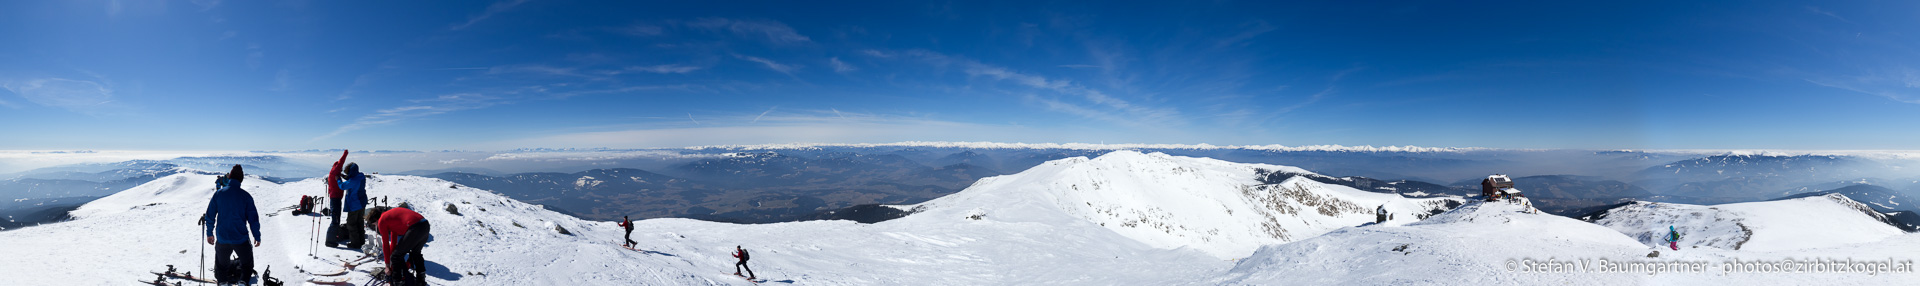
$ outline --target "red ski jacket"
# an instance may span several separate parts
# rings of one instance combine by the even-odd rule
[[[390,267],[397,267],[397,261],[392,260],[400,236],[405,235],[410,227],[416,223],[424,221],[424,217],[414,211],[404,208],[393,208],[380,215],[379,220],[375,223],[377,233],[381,236],[382,244],[382,260]]]
[[[343,194],[343,190],[339,188],[338,183],[340,180],[340,174],[342,171],[343,165],[348,154],[348,151],[344,150],[340,159],[333,164],[331,170],[328,174],[325,183],[326,184],[329,198],[341,198]]]

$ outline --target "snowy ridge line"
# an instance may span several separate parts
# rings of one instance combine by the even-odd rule
[[[965,148],[972,149],[1056,149],[1091,150],[1165,149],[1214,150],[1235,149],[1273,151],[1319,151],[1342,152],[1453,152],[1509,150],[1505,149],[1474,147],[1375,146],[1367,145],[1356,146],[1326,145],[1290,146],[1276,144],[1266,145],[1232,145],[1192,144],[1147,144],[1125,143],[1108,144],[1098,143],[1032,143],[921,141],[907,141],[891,143],[800,143],[778,144],[736,145],[715,145],[684,147],[689,150],[719,149],[726,150],[763,150],[796,149],[800,150],[817,149],[824,147],[852,147],[856,148],[893,147]]]

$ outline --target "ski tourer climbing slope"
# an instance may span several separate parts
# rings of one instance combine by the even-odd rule
[[[409,209],[402,208],[377,207],[372,209],[367,220],[376,227],[376,231],[381,237],[382,258],[387,268],[386,277],[390,285],[402,285],[409,286],[426,285],[425,260],[421,251],[430,237],[430,224],[418,213]]]
[[[1670,243],[1670,248],[1676,251],[1680,249],[1677,245],[1677,241],[1681,239],[1681,235],[1677,231],[1677,229],[1673,226],[1669,226],[1669,234],[1665,238],[1666,241]]]
[[[211,197],[204,216],[207,223],[205,231],[207,242],[215,245],[215,276],[217,281],[223,284],[246,281],[252,268],[253,259],[252,250],[260,245],[261,237],[259,217],[252,196],[240,187],[244,177],[244,173],[240,165],[235,165],[227,176],[228,184]],[[249,232],[252,239],[252,245],[247,245]]]
[[[756,276],[747,264],[748,260],[750,259],[750,255],[740,246],[736,246],[736,251],[731,255],[739,259],[736,263],[736,271],[733,275],[739,276],[741,268],[745,268],[747,273],[746,277],[750,280],[756,279]]]
[[[637,242],[631,239],[631,234],[634,229],[634,225],[628,216],[623,216],[623,220],[621,223],[617,224],[625,229],[625,235],[624,237],[625,241],[624,246],[631,248],[637,247]]]

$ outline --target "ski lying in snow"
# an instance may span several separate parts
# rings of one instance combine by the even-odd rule
[[[164,272],[149,272],[156,275],[155,281],[163,281],[167,278],[192,281],[204,283],[217,283],[214,281],[192,276],[190,272],[177,272],[176,268],[172,265],[167,265],[167,270]]]
[[[151,272],[156,275],[163,276],[170,279],[184,280],[205,283],[216,283],[216,281],[210,280],[204,278],[194,277],[189,275],[178,273],[173,273]]]
[[[317,284],[340,285],[348,285],[348,278],[316,278],[308,278],[306,282]]]
[[[177,281],[173,284],[169,284],[164,282],[160,280],[151,281],[137,280],[143,285],[166,286],[178,286],[180,285]]]
[[[336,276],[343,275],[349,273],[348,269],[343,268],[336,271],[328,272],[310,272],[309,274],[317,276]]]
[[[342,265],[345,269],[341,271],[351,270],[355,268],[360,265],[377,261],[374,256],[364,256],[359,258],[344,260],[338,260]]]

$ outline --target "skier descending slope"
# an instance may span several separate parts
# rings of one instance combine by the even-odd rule
[[[252,248],[260,245],[261,238],[259,217],[252,196],[240,187],[245,175],[240,165],[235,165],[227,176],[229,182],[226,187],[216,191],[210,200],[205,215],[208,226],[205,230],[208,244],[215,244],[215,277],[220,284],[239,283],[246,283],[251,272],[253,259]],[[251,231],[253,245],[246,244],[249,229]],[[238,260],[231,259],[237,255]]]
[[[1669,226],[1669,234],[1664,239],[1670,243],[1670,248],[1676,251],[1680,249],[1677,245],[1677,241],[1681,239],[1681,236],[1673,226]]]
[[[746,264],[750,258],[749,254],[740,246],[736,246],[736,252],[731,255],[739,259],[736,265],[736,271],[732,274],[740,277],[740,269],[745,268],[748,275],[744,276],[750,281],[756,279],[756,277],[750,267]]]
[[[347,225],[342,228],[346,239],[345,243],[347,248],[358,249],[365,243],[365,227],[362,223],[368,201],[365,187],[367,178],[360,170],[357,163],[347,163],[344,175],[337,183],[344,194],[343,201],[344,205],[343,211],[347,212]]]
[[[371,211],[367,221],[376,226],[376,230],[381,239],[382,258],[387,267],[386,277],[388,284],[398,286],[410,286],[427,285],[425,281],[425,261],[421,251],[430,237],[430,224],[417,212],[404,208],[377,207]]]
[[[331,220],[327,227],[325,245],[331,248],[343,243],[345,241],[342,230],[340,226],[340,218],[342,207],[343,191],[340,187],[339,183],[344,176],[342,173],[342,168],[349,151],[343,150],[342,157],[333,164],[324,182],[327,188],[330,206],[327,213]]]

